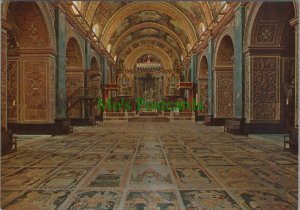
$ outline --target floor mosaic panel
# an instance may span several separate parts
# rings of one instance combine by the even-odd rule
[[[297,209],[298,189],[298,157],[286,151],[279,146],[266,141],[243,136],[236,136],[224,133],[222,127],[208,127],[188,121],[165,123],[142,123],[108,122],[90,127],[76,127],[71,135],[42,138],[34,137],[34,141],[24,142],[17,152],[1,157],[1,209],[10,210],[81,210],[85,209],[114,210],[216,210],[253,209],[276,210]]]

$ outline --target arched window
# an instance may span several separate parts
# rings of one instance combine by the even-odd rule
[[[97,24],[95,24],[92,29],[96,36],[99,37],[99,25]]]
[[[107,47],[108,54],[109,53],[111,52],[111,44],[108,44]]]
[[[205,25],[201,22],[199,26],[199,34],[201,35],[206,29]]]

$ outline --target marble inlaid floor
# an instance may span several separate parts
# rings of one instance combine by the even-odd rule
[[[297,177],[298,165],[296,156],[284,151],[280,146],[264,141],[242,136],[235,136],[224,133],[222,129],[213,127],[208,127],[191,122],[155,123],[138,123],[111,122],[91,127],[78,127],[73,134],[66,136],[54,136],[27,144],[19,148],[17,153],[2,157],[1,184],[1,208],[7,210],[47,210],[62,209],[79,210],[86,209],[109,210],[115,209],[126,210],[185,210],[258,209],[279,210],[297,209],[298,182]]]

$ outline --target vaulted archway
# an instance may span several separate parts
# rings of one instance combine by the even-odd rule
[[[68,41],[66,47],[66,72],[67,84],[66,82],[67,88],[67,116],[71,118],[81,118],[83,110],[82,109],[82,103],[78,101],[75,105],[74,103],[76,103],[69,100],[77,97],[75,97],[75,95],[83,95],[84,91],[83,86],[84,88],[84,77],[83,58],[81,50],[77,40],[73,37],[71,37]]]
[[[230,36],[226,35],[221,39],[216,55],[215,69],[214,74],[215,82],[214,80],[215,90],[215,118],[229,118],[233,116],[233,69],[234,49],[232,40]]]
[[[53,46],[54,41],[52,36],[53,28],[50,28],[45,19],[44,11],[40,4],[33,2],[10,2],[7,8],[7,24],[9,25],[7,33],[7,38],[1,37],[7,42],[7,72],[3,72],[7,77],[7,112],[7,117],[9,125],[12,129],[17,130],[25,124],[29,125],[36,124],[50,123],[54,121],[55,115],[54,97],[55,95],[55,59],[54,61],[55,50]],[[6,65],[4,61],[2,65]],[[2,95],[6,96],[6,93]]]
[[[208,63],[207,58],[206,56],[202,56],[200,62],[198,74],[198,93],[199,103],[203,106],[203,110],[199,110],[199,114],[203,115],[207,115],[208,101]]]
[[[252,29],[245,34],[247,46],[246,45],[245,72],[245,114],[249,127],[249,131],[265,129],[265,130],[277,128],[278,132],[283,132],[295,126],[295,111],[297,102],[295,91],[297,82],[295,78],[297,73],[295,70],[295,33],[293,28],[291,22],[295,16],[294,5],[290,2],[283,2],[271,3],[265,2],[257,5],[253,8],[257,13],[256,17],[253,21]],[[257,123],[250,123],[255,120]]]

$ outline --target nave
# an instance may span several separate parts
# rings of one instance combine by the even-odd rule
[[[297,156],[285,151],[279,146],[266,141],[224,133],[221,127],[208,127],[196,123],[179,121],[170,123],[140,123],[108,122],[92,127],[75,127],[73,133],[65,136],[55,136],[29,143],[19,147],[18,151],[2,158],[1,184],[2,186],[1,207],[6,210],[16,209],[37,210],[68,209],[72,210],[87,209],[115,209],[126,210],[155,209],[167,210],[216,209],[286,209],[297,209],[297,173],[298,169]]]

